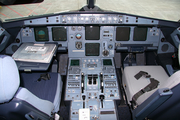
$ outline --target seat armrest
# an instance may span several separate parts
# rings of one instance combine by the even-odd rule
[[[160,88],[162,89],[157,89],[152,95],[141,104],[136,108],[133,110],[132,111],[133,115],[133,119],[136,120],[141,120],[148,116],[148,115],[162,104],[168,99],[172,96],[173,92],[168,88]]]
[[[21,100],[25,101],[33,106],[39,110],[50,116],[51,116],[51,112],[53,111],[54,107],[53,103],[52,103],[49,101],[41,99],[36,96],[29,91],[25,88],[19,88],[18,92],[16,93],[15,98],[21,99]]]

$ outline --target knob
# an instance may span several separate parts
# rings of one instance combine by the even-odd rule
[[[108,56],[109,55],[109,51],[108,50],[104,50],[102,54],[104,55],[102,56]]]
[[[76,42],[76,45],[75,45],[77,49],[81,49],[82,47],[82,42]]]

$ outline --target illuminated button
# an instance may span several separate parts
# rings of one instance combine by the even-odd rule
[[[84,20],[83,16],[82,18],[81,16],[81,20]]]
[[[98,62],[98,59],[96,59],[96,62]]]
[[[71,18],[69,17],[66,18],[69,20],[71,20]]]
[[[104,17],[103,16],[102,21],[105,21],[107,19]]]
[[[90,60],[87,61],[90,62]]]
[[[94,62],[94,59],[91,61]]]
[[[85,19],[86,21],[90,19],[88,18],[87,16]]]
[[[77,20],[77,17],[73,17],[73,20]]]
[[[118,19],[115,17],[112,18],[116,21]]]
[[[108,17],[108,20],[112,20],[112,18],[110,17]]]
[[[86,62],[86,60],[83,61]]]

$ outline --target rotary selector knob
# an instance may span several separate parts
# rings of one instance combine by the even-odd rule
[[[78,31],[81,31],[83,29],[81,28],[83,27],[79,26],[77,27]]]
[[[71,29],[71,30],[75,31],[76,30],[76,26],[72,26]]]
[[[104,50],[102,54],[104,55],[102,56],[108,56],[109,55],[109,51],[108,50]]]
[[[82,42],[76,42],[76,45],[75,45],[77,49],[81,49],[82,47]]]

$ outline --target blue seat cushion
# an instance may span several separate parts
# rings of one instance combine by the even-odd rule
[[[55,97],[57,88],[58,78],[58,74],[56,73],[49,73],[51,78],[49,79],[51,80],[45,80],[41,79],[41,81],[38,81],[39,77],[40,79],[41,74],[45,74],[43,73],[20,73],[21,80],[20,85],[21,87],[25,87],[27,89],[35,95],[40,98],[46,100],[51,101],[53,104]]]

